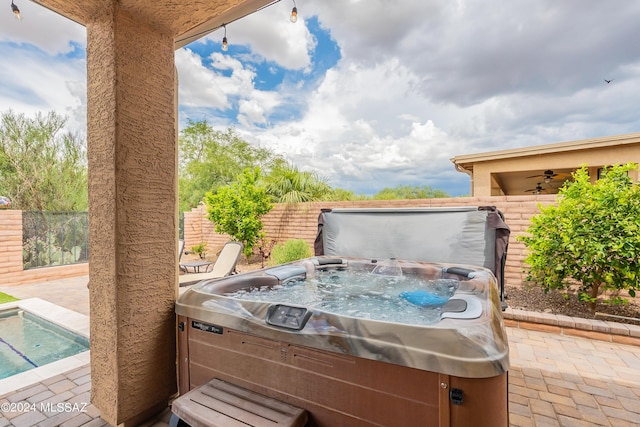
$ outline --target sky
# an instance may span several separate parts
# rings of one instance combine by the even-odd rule
[[[300,169],[317,172],[333,186],[368,195],[396,185],[429,186],[457,196],[470,194],[468,175],[456,171],[450,160],[453,156],[629,133],[640,132],[640,3],[636,0],[509,0],[297,0],[298,22],[288,20],[293,1],[285,0],[226,26],[229,51],[221,51],[222,29],[175,51],[179,82],[179,120],[181,129],[190,120],[205,120],[216,129],[234,128],[244,140],[283,155]],[[14,18],[8,1],[0,16],[0,110],[28,114],[55,111],[68,117],[68,129],[86,135],[86,29],[27,0],[15,0],[23,13],[21,22]]]

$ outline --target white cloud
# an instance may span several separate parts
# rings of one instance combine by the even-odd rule
[[[228,104],[227,93],[220,87],[220,75],[205,67],[202,61],[202,58],[186,48],[180,48],[175,53],[175,63],[178,71],[179,91],[179,100],[180,104],[188,107],[198,107],[225,108]]]
[[[453,140],[431,120],[427,111],[433,107],[410,91],[415,77],[395,60],[370,68],[363,68],[355,64],[346,64],[347,70],[342,69],[343,64],[328,72],[323,82],[309,98],[307,113],[299,121],[276,126],[256,136],[263,145],[270,147],[285,155],[302,168],[316,171],[328,178],[335,186],[343,186],[348,182],[356,192],[370,192],[384,187],[407,183],[419,185],[428,185],[429,177],[436,177],[453,170],[448,159],[455,154]],[[408,124],[407,117],[412,119]]]
[[[215,51],[210,57],[212,65],[215,69],[231,71],[231,76],[227,77],[216,75],[215,79],[222,88],[225,93],[235,95],[245,96],[253,91],[254,85],[254,81],[256,74],[253,70],[244,66],[240,61],[230,56]]]
[[[56,111],[60,114],[70,116],[67,126],[83,133],[86,129],[86,62],[82,60],[59,57],[50,57],[38,51],[4,45],[0,45],[0,54],[4,59],[0,67],[0,81],[6,82],[0,88],[0,111],[5,111],[11,109],[15,112],[33,116],[37,112]]]
[[[531,2],[517,1],[497,8],[492,2],[444,1],[426,2],[328,1],[306,3],[305,10],[319,15],[319,21],[339,44],[342,56],[340,63],[326,73],[321,85],[308,96],[306,113],[299,121],[276,126],[257,136],[260,141],[285,153],[302,167],[323,172],[337,185],[348,183],[362,189],[403,183],[440,184],[455,180],[461,193],[467,191],[466,176],[455,172],[449,159],[455,155],[637,131],[640,126],[640,119],[632,99],[640,93],[640,50],[637,44],[623,43],[637,27],[633,22],[640,14],[594,1],[583,3]],[[626,76],[617,86],[606,87],[602,78],[613,73]]]
[[[31,1],[24,0],[20,1],[15,0],[21,12],[22,20],[18,21],[11,12],[9,5],[3,6],[0,15],[0,42],[11,42],[23,46],[31,44],[52,55],[69,53],[74,50],[74,44],[83,49],[86,45],[86,32],[84,27]]]
[[[315,47],[316,41],[305,25],[303,15],[295,24],[290,22],[289,17],[292,5],[287,2],[281,2],[227,25],[227,37],[230,44],[247,45],[251,47],[252,52],[268,61],[277,62],[280,66],[290,69],[307,69],[311,63],[310,52]],[[220,44],[224,33],[223,29],[218,30],[205,38],[216,44]]]
[[[217,52],[212,53],[208,59],[204,59],[187,48],[183,48],[176,51],[176,66],[178,70],[180,104],[186,107],[205,108],[223,110],[232,109],[235,101],[238,105],[238,111],[237,120],[241,126],[250,128],[256,125],[264,125],[268,123],[267,117],[280,102],[281,95],[273,91],[266,91],[256,90],[254,82],[256,75],[255,71],[245,66],[238,60],[230,56]],[[209,68],[204,65],[205,60],[209,63]]]
[[[362,1],[352,0],[326,0],[309,2],[308,7],[309,12],[317,14],[321,25],[331,30],[333,38],[339,42],[344,56],[351,60],[365,64],[374,64],[389,57],[394,55],[399,46],[411,35],[414,28],[429,28],[439,23],[441,11],[449,1],[403,1],[371,0]]]
[[[636,40],[640,3],[626,0],[614,7],[600,0],[553,0],[496,2],[487,0],[309,0],[298,3],[299,19],[295,25],[287,20],[293,3],[283,1],[227,26],[229,44],[246,46],[250,51],[234,56],[217,51],[203,58],[188,48],[176,51],[182,118],[207,119],[215,126],[234,126],[246,140],[279,150],[303,169],[314,170],[330,178],[333,185],[368,193],[396,184],[429,185],[459,194],[468,192],[468,176],[455,171],[449,159],[456,155],[640,131],[640,111],[636,106],[640,90],[640,45]],[[0,109],[12,108],[27,112],[54,109],[70,115],[75,123],[83,122],[80,113],[84,106],[84,61],[63,56],[76,45],[84,47],[84,29],[39,7],[21,0],[25,19],[18,23],[9,12],[0,15],[0,79],[11,84],[0,88]],[[324,59],[313,50],[327,47],[325,39],[308,31],[314,18],[338,46],[340,61],[321,74],[316,67]],[[285,72],[283,84],[264,90],[271,78]],[[220,43],[223,31],[216,31],[200,43]]]
[[[83,55],[77,55],[76,49],[83,50],[86,42],[86,33],[83,27],[71,21],[29,1],[18,1],[22,16],[21,22],[15,19],[8,6],[0,15],[0,79],[3,83],[0,87],[0,111],[10,110],[32,116],[39,112],[55,111],[68,117],[67,127],[71,130],[84,134],[86,130],[86,62]]]

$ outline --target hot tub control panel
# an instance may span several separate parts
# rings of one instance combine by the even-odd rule
[[[267,324],[288,329],[297,330],[303,329],[312,312],[306,308],[302,307],[298,307],[280,304],[276,304],[269,307],[266,319]]]

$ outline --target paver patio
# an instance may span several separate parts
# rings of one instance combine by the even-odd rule
[[[516,427],[571,426],[640,426],[640,346],[587,338],[508,326],[507,330],[510,346],[509,399],[510,425]],[[19,402],[27,402],[31,405],[28,411],[20,413],[0,411],[0,427],[15,426],[101,426],[106,424],[99,416],[99,411],[90,404],[90,371],[87,365],[0,397],[0,409]],[[0,290],[20,298],[38,297],[78,312],[88,314],[87,276],[16,287],[0,286]],[[168,426],[169,412],[165,412],[144,426]],[[67,404],[59,407],[69,410],[57,411],[58,403]]]

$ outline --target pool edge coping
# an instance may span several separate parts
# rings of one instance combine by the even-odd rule
[[[74,311],[57,305],[39,298],[29,298],[0,304],[0,311],[18,308],[33,314],[89,340],[89,316]],[[0,380],[0,398],[15,391],[46,380],[74,369],[84,366],[90,362],[90,350],[74,355]]]

